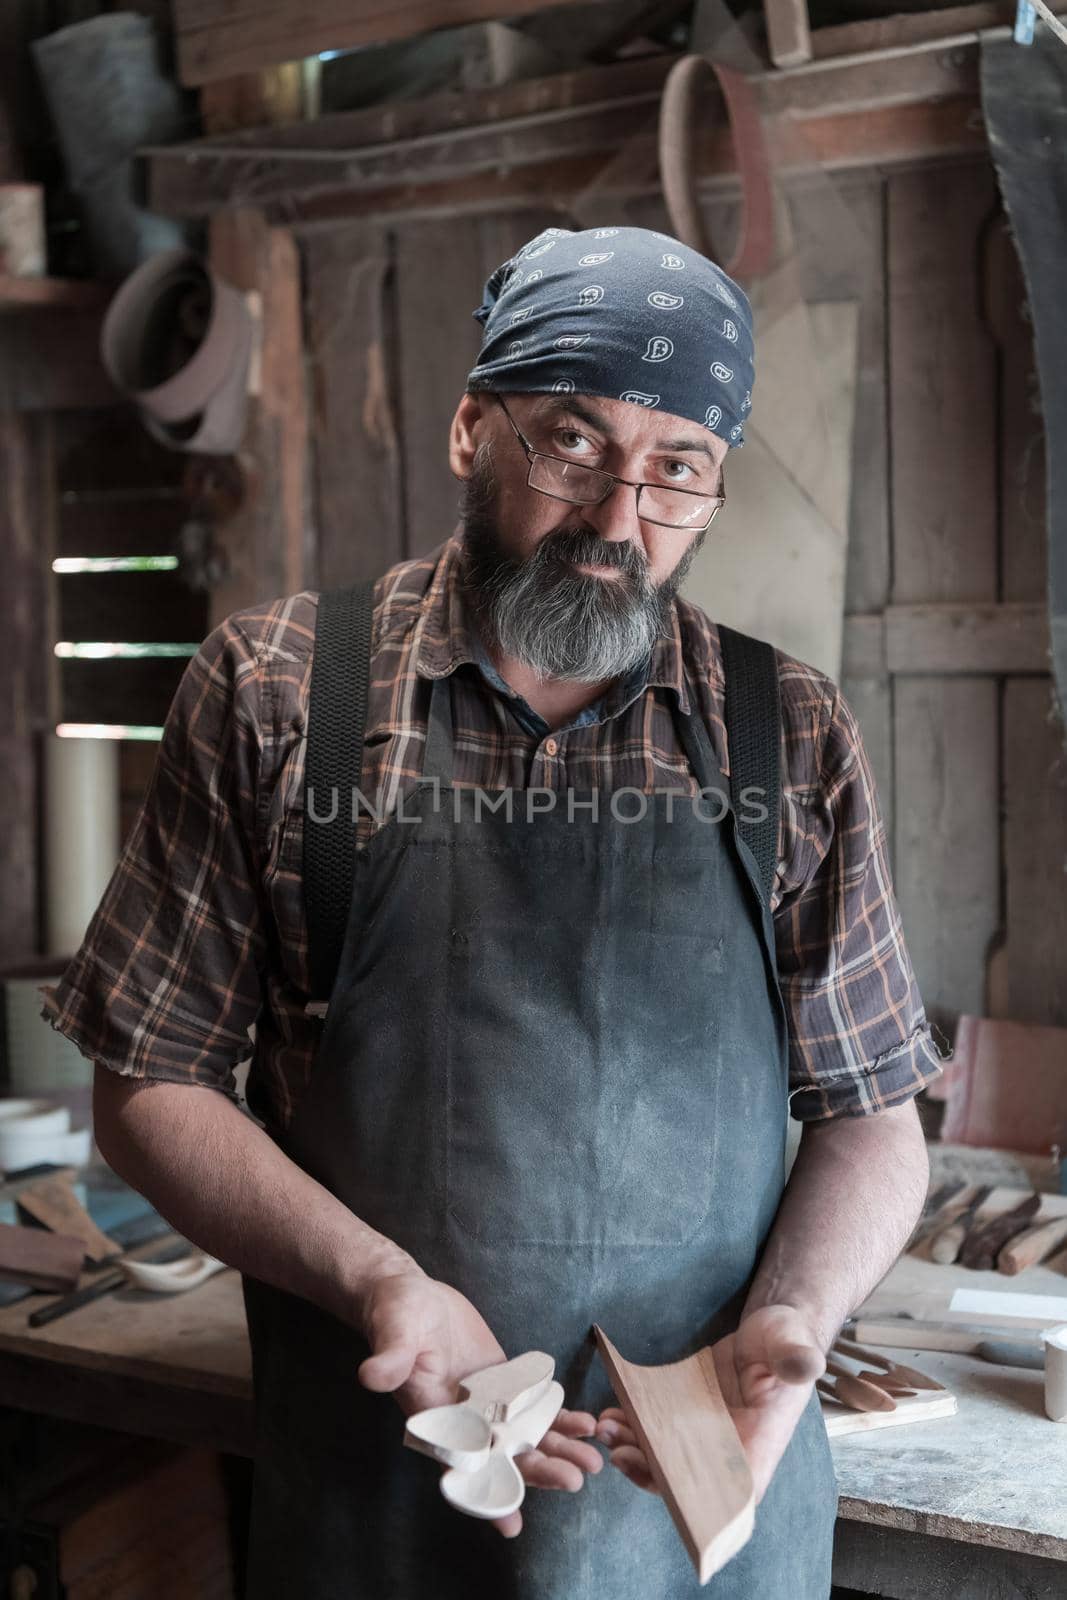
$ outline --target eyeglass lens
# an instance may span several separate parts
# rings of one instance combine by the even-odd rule
[[[592,504],[602,499],[612,480],[595,469],[536,453],[533,458],[529,480],[530,486],[577,504]],[[719,501],[715,495],[702,496],[661,486],[643,485],[639,492],[639,514],[645,519],[676,527],[705,527]]]

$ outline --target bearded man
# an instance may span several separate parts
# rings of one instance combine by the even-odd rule
[[[678,1600],[702,1591],[589,1339],[598,1322],[630,1362],[676,1361],[708,1342],[759,1496],[752,1538],[709,1584],[714,1600],[820,1600],[828,1594],[836,1486],[814,1385],[841,1322],[884,1274],[909,1236],[925,1193],[928,1165],[913,1096],[940,1071],[902,937],[873,782],[853,715],[832,681],[780,651],[718,625],[677,591],[726,500],[724,464],[752,406],[753,340],[749,301],[718,267],[668,235],[624,227],[543,231],[491,275],[479,310],[483,345],[451,424],[448,461],[463,486],[459,526],[434,550],[350,591],[291,596],[232,615],[208,637],[182,678],[144,807],[84,943],[45,1009],[96,1063],[95,1122],[103,1154],[187,1236],[243,1272],[257,1392],[257,1450],[248,1593],[252,1600],[460,1600]],[[531,1348],[552,1354],[566,1400],[540,1447],[516,1458],[532,1493],[519,1512],[479,1522],[448,1508],[432,1464],[402,1445],[404,1415],[455,1400],[460,1378]],[[234,1074],[255,1024],[246,1116],[235,1103]],[[804,1126],[787,1183],[784,1156],[789,1113]]]

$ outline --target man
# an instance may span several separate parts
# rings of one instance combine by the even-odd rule
[[[650,1477],[590,1345],[598,1321],[630,1361],[674,1361],[708,1341],[761,1498],[752,1539],[710,1584],[718,1600],[826,1596],[836,1489],[814,1386],[839,1325],[892,1264],[919,1213],[928,1171],[913,1096],[939,1069],[901,936],[870,773],[853,716],[830,681],[779,652],[744,644],[675,593],[724,499],[723,463],[752,402],[752,327],[746,297],[716,266],[665,235],[626,227],[541,233],[487,281],[482,350],[450,427],[449,461],[464,486],[461,527],[430,556],[394,567],[375,584],[368,701],[362,732],[358,848],[324,1020],[306,1011],[323,945],[301,867],[330,802],[303,789],[313,760],[353,752],[342,735],[361,670],[335,643],[332,598],[301,593],[230,617],[203,644],[177,691],[147,801],[83,946],[48,1003],[48,1015],[98,1063],[94,1111],[101,1150],[184,1234],[243,1271],[255,1366],[258,1439],[249,1587],[253,1599],[481,1595],[520,1600],[679,1600],[699,1586]],[[533,1347],[554,1355],[567,1409],[520,1466],[528,1485],[558,1490],[491,1524],[457,1516],[438,1494],[436,1469],[402,1446],[401,1414],[451,1400],[466,1373]],[[247,1093],[262,1129],[233,1106],[233,1071],[257,1031]],[[782,1196],[787,1110],[805,1124],[799,1154]],[[728,799],[750,758],[775,777]]]

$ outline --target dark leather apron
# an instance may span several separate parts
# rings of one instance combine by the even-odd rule
[[[631,1362],[676,1360],[733,1327],[781,1193],[787,1111],[786,1032],[775,971],[771,922],[751,854],[721,802],[622,791],[613,815],[608,794],[556,798],[554,809],[527,811],[526,791],[513,792],[511,814],[484,805],[484,791],[452,788],[451,678],[433,681],[424,774],[402,808],[355,856],[347,926],[312,1079],[283,1142],[286,1152],[370,1225],[398,1242],[429,1273],[465,1293],[510,1356],[535,1347],[553,1354],[569,1407],[594,1411],[615,1402],[589,1334],[595,1320]],[[680,1600],[826,1600],[837,1495],[824,1427],[814,1395],[757,1514],[752,1540],[702,1591],[664,1504],[607,1466],[576,1494],[529,1489],[518,1539],[450,1509],[438,1491],[439,1466],[402,1446],[403,1417],[394,1399],[363,1390],[355,1371],[370,1350],[362,1336],[300,1298],[245,1280],[257,1400],[257,1455],[249,1566],[250,1600]],[[702,786],[728,793],[700,718],[685,716],[671,698],[684,748]]]

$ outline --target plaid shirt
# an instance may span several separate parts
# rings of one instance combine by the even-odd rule
[[[43,987],[44,1016],[92,1059],[126,1075],[205,1085],[235,1094],[234,1066],[250,1057],[248,1102],[269,1125],[284,1129],[310,1076],[321,1022],[303,1010],[309,995],[308,946],[301,878],[305,725],[318,595],[306,591],[231,615],[210,634],[189,664],[170,708],[152,780],[119,862],[80,948],[55,987]],[[789,1022],[791,1112],[803,1121],[872,1113],[910,1098],[941,1072],[904,945],[871,774],[854,717],[832,681],[780,652],[783,781],[778,872],[773,907],[779,977]],[[485,788],[696,790],[670,714],[670,696],[691,710],[683,659],[723,772],[728,771],[718,630],[697,606],[678,598],[671,635],[656,642],[647,669],[612,683],[601,700],[555,731],[493,671],[457,584],[463,546],[459,531],[427,557],[395,565],[376,582],[370,691],[361,790],[379,803],[358,818],[361,844],[420,775],[431,679],[454,674],[455,783]]]

